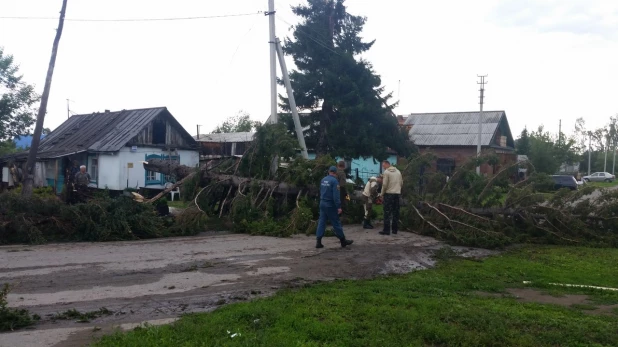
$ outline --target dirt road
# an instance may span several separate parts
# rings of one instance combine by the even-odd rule
[[[208,311],[228,303],[269,295],[281,288],[297,286],[312,282],[346,278],[350,279],[367,278],[381,274],[404,273],[433,266],[432,253],[443,245],[434,239],[409,233],[387,237],[378,235],[376,231],[368,232],[356,226],[346,229],[348,237],[356,241],[349,249],[341,249],[334,238],[327,239],[324,250],[315,250],[313,237],[297,236],[286,239],[227,234],[133,242],[58,244],[35,246],[20,246],[0,247],[0,283],[11,283],[14,287],[8,299],[10,306],[27,308],[42,317],[42,321],[32,330],[0,334],[0,346],[84,346],[99,334],[108,333],[117,328],[128,329],[145,322],[160,324],[171,322],[183,313]],[[86,323],[78,323],[73,320],[53,320],[52,315],[74,309],[83,312],[95,311],[103,307],[114,312]],[[486,256],[489,251],[460,248],[464,256]]]

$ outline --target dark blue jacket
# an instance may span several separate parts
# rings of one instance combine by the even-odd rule
[[[341,208],[340,187],[337,178],[329,175],[324,178],[321,182],[320,189],[320,202],[325,205],[331,207]]]

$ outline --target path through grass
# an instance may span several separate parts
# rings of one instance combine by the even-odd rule
[[[618,345],[618,314],[592,315],[581,306],[567,307],[536,303],[523,303],[507,295],[486,295],[482,293],[506,293],[506,289],[526,286],[522,281],[531,281],[533,286],[556,295],[571,293],[588,294],[595,305],[618,304],[618,292],[552,286],[548,283],[563,283],[618,287],[618,249],[604,249],[544,247],[528,247],[480,261],[457,259],[444,259],[436,269],[416,272],[412,274],[360,281],[341,281],[316,285],[304,289],[284,291],[270,298],[227,306],[212,313],[187,315],[173,325],[143,328],[127,333],[105,337],[96,346],[388,346],[517,346]]]

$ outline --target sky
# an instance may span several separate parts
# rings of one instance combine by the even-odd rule
[[[396,113],[472,111],[479,108],[477,75],[488,75],[484,110],[505,110],[515,137],[523,128],[534,129],[541,125],[556,133],[561,119],[563,132],[571,132],[578,117],[585,117],[589,129],[605,126],[610,117],[618,113],[618,0],[437,0],[433,1],[371,0],[346,0],[349,13],[368,17],[363,37],[377,42],[363,57],[372,63],[384,85],[400,102]],[[78,114],[116,110],[165,106],[192,135],[199,124],[205,134],[227,118],[245,110],[254,120],[265,121],[270,113],[268,19],[261,11],[267,10],[267,0],[204,1],[200,0],[97,0],[81,1],[69,0],[66,19],[113,19],[164,18],[250,14],[245,16],[188,20],[133,22],[66,21],[61,39],[48,107],[45,126],[53,129],[67,119],[67,98],[71,111]],[[0,18],[0,46],[15,58],[26,81],[42,92],[58,20],[18,19]],[[0,17],[58,17],[62,0],[0,0]],[[303,2],[298,0],[276,0],[276,36],[283,38],[290,35],[290,25],[298,21],[289,7]],[[293,69],[293,62],[287,58],[288,68]]]

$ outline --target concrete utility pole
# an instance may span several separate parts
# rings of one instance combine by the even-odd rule
[[[277,123],[278,119],[277,108],[277,85],[276,62],[276,45],[275,22],[275,9],[274,0],[268,0],[268,6],[269,8],[265,15],[269,16],[269,34],[270,56],[270,78],[271,100],[271,113],[270,118],[272,124]]]
[[[70,117],[70,108],[69,104],[70,100],[68,99],[66,99],[67,103],[67,119],[71,118]]]
[[[484,93],[484,87],[487,83],[484,79],[488,76],[486,75],[482,76],[477,76],[480,78],[480,82],[476,82],[480,85],[480,102],[479,125],[478,131],[477,154],[477,158],[481,156],[482,146],[482,137],[483,119],[483,115]],[[479,176],[481,173],[480,166],[477,166],[476,171]]]
[[[559,123],[559,134],[558,145],[560,146],[562,143],[562,133],[561,129],[562,127],[562,122],[560,118]]]
[[[277,38],[276,45],[277,51],[281,69],[282,73],[283,80],[287,91],[288,99],[290,106],[297,136],[301,150],[302,157],[305,159],[308,159],[308,154],[304,138],[304,133],[300,121],[295,100],[293,91],[289,77],[286,65],[282,48],[279,40]]]
[[[589,131],[589,150],[588,167],[588,176],[592,175],[591,174],[591,143],[592,133],[593,132]]]
[[[606,139],[605,151],[604,164],[604,172],[607,172],[607,155],[609,144],[609,136],[607,136]]]

